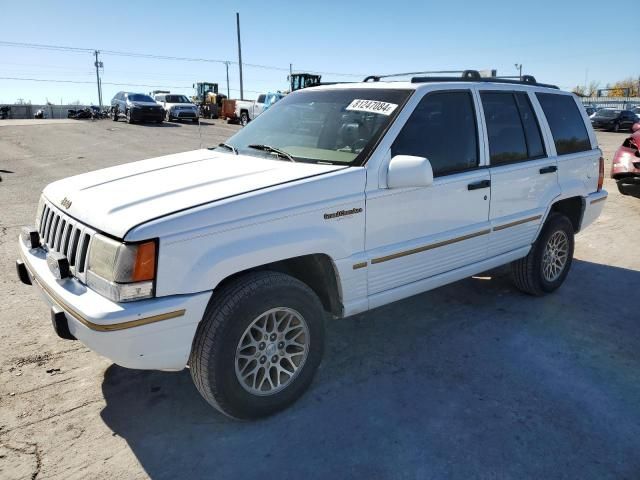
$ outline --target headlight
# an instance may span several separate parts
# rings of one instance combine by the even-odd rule
[[[123,302],[153,297],[156,268],[156,240],[141,243],[129,244],[119,242],[98,234],[94,236],[90,247],[86,280],[89,287],[108,298],[117,302]]]

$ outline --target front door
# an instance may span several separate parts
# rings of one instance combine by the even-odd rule
[[[366,250],[369,261],[368,278],[369,297],[483,260],[486,256],[489,228],[490,178],[488,170],[482,167],[475,102],[470,88],[451,91],[438,91],[427,93],[416,106],[391,147],[391,156],[406,155],[425,157],[431,162],[435,179],[431,186],[422,188],[391,189],[383,188],[368,191],[366,202]]]

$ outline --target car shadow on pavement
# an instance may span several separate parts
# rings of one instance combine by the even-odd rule
[[[107,403],[101,414],[106,426],[125,439],[150,478],[414,478],[637,478],[640,472],[640,334],[638,310],[627,295],[640,287],[640,272],[576,260],[566,283],[554,294],[538,299],[520,293],[511,286],[506,269],[496,270],[341,321],[328,322],[325,359],[310,389],[293,407],[270,418],[253,422],[232,421],[213,409],[198,395],[187,370],[177,373],[134,371],[111,365],[104,374],[103,391]]]
[[[153,123],[137,122],[133,124],[133,126],[137,126],[155,128],[179,127],[182,126],[179,124],[171,123],[164,121],[161,123]]]

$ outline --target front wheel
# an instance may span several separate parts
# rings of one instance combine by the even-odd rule
[[[539,236],[526,257],[512,262],[511,266],[512,278],[517,288],[526,293],[537,296],[553,292],[564,282],[572,263],[574,248],[574,232],[572,223],[566,216],[556,213],[552,213],[546,222]]]
[[[189,363],[193,380],[200,393],[213,406],[230,417],[244,419],[263,417],[284,409],[302,395],[311,382],[321,360],[324,347],[324,315],[322,305],[316,294],[305,284],[290,276],[277,272],[263,271],[248,274],[231,282],[215,293],[196,332]]]
[[[118,113],[117,109],[113,108],[111,114],[112,115],[112,119],[114,122],[118,121]]]
[[[134,122],[132,118],[131,109],[127,109],[126,114],[126,122],[129,124],[135,123]]]
[[[619,123],[615,122],[617,123],[614,123],[613,127],[613,131],[615,132],[619,132],[620,128],[620,127]]]

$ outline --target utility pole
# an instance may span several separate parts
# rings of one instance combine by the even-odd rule
[[[99,51],[95,49],[94,53],[95,57],[95,60],[94,64],[96,68],[96,76],[98,92],[98,97],[100,109],[102,110],[103,105],[102,101],[101,84],[99,72],[99,68],[103,66],[103,63],[98,59]]]
[[[520,82],[522,79],[522,69],[523,65],[521,64],[515,63],[517,64],[514,64],[517,70],[518,68],[519,72],[519,76]]]
[[[240,99],[244,101],[243,90],[243,74],[242,65],[241,46],[240,23],[239,17],[239,13],[237,11],[236,14],[237,31],[238,51],[239,67],[240,89]]]
[[[229,61],[225,61],[226,71],[226,76],[227,94],[227,98],[230,98],[229,79]]]

